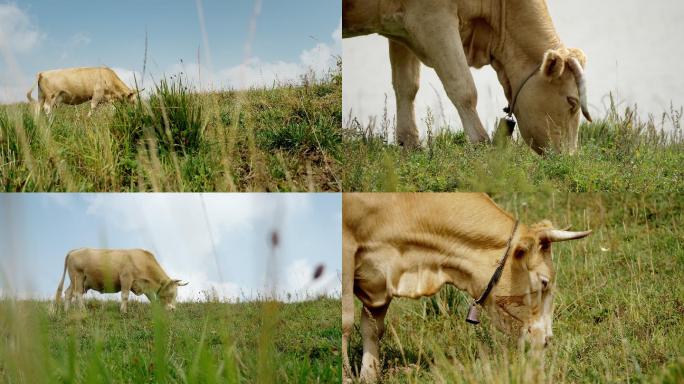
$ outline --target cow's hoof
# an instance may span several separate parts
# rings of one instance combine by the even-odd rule
[[[420,142],[416,141],[409,141],[403,142],[405,141],[399,141],[399,146],[405,149],[410,150],[419,150],[421,147]]]
[[[368,384],[372,384],[377,383],[378,379],[377,377],[377,373],[373,370],[369,369],[366,370],[362,369],[360,376],[360,381],[363,383]]]

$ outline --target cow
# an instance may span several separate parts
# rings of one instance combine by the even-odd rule
[[[56,308],[60,303],[65,275],[68,270],[71,283],[65,292],[64,309],[68,310],[70,302],[74,296],[83,309],[84,303],[83,295],[91,289],[103,293],[114,293],[121,292],[120,312],[126,313],[130,291],[139,296],[143,293],[151,301],[159,299],[167,310],[175,310],[177,288],[189,283],[170,278],[161,267],[152,253],[142,249],[104,249],[82,248],[67,252],[64,263],[64,270],[55,295]]]
[[[116,74],[112,69],[105,67],[87,67],[85,68],[73,68],[49,70],[38,73],[35,82],[27,94],[28,101],[33,103],[32,93],[35,87],[38,86],[38,102],[35,109],[36,116],[42,108],[46,114],[50,115],[53,107],[60,103],[76,105],[90,101],[91,108],[87,116],[91,116],[96,107],[101,103],[117,100],[127,101],[133,104],[141,91],[131,90]]]
[[[527,144],[539,154],[550,148],[562,152],[574,153],[577,149],[580,111],[588,121],[592,120],[588,110],[583,70],[586,64],[586,56],[580,49],[564,47],[555,31],[545,0],[506,1],[502,0],[343,0],[343,37],[347,38],[376,33],[388,38],[393,85],[396,97],[397,119],[396,135],[399,145],[412,148],[420,145],[415,119],[414,100],[419,87],[420,62],[434,69],[443,84],[449,99],[456,107],[469,140],[474,143],[489,142],[489,138],[476,111],[477,93],[469,67],[480,68],[490,64],[496,72],[509,104],[506,109],[510,122],[516,117],[521,135]]]
[[[354,295],[362,302],[360,329],[363,341],[363,352],[360,376],[363,381],[372,382],[377,379],[379,368],[379,341],[385,329],[384,320],[391,302],[394,297],[415,298],[434,295],[446,284],[452,285],[476,299],[466,320],[477,324],[479,307],[485,308],[493,324],[499,329],[518,338],[519,342],[528,342],[537,351],[542,351],[552,335],[553,303],[555,276],[551,252],[551,243],[587,237],[592,231],[575,232],[557,229],[547,220],[528,226],[519,222],[484,194],[454,193],[430,194],[375,194],[353,193],[343,195],[343,204],[342,349],[345,381],[350,381],[353,375],[348,352],[349,338],[354,326]]]

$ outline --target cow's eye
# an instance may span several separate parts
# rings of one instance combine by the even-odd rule
[[[548,251],[550,248],[550,242],[544,241],[540,243],[540,249],[543,251]]]
[[[542,284],[542,289],[545,290],[547,289],[549,282],[549,281],[548,277],[544,276],[545,275],[540,275],[540,279]]]
[[[580,104],[578,99],[574,97],[568,95],[567,100],[571,107],[571,112],[574,113],[578,111]]]

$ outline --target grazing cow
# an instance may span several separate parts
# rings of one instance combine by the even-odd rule
[[[159,298],[167,310],[175,309],[177,287],[186,285],[189,283],[169,278],[157,261],[152,253],[141,249],[102,249],[83,248],[69,251],[65,259],[63,274],[56,292],[55,301],[58,306],[61,298],[65,274],[68,269],[71,282],[65,293],[64,309],[68,311],[69,303],[74,295],[82,309],[84,305],[83,296],[90,289],[103,293],[112,293],[121,292],[121,312],[126,314],[128,300],[130,291],[137,295],[145,294],[151,301]]]
[[[581,110],[587,120],[592,121],[587,107],[583,70],[587,58],[581,50],[563,46],[554,28],[545,0],[506,1],[502,0],[343,0],[343,38],[377,33],[388,38],[393,84],[396,96],[397,118],[397,137],[400,144],[409,147],[419,147],[418,131],[415,123],[414,100],[419,87],[420,62],[435,69],[450,99],[457,109],[465,131],[471,142],[488,142],[489,138],[476,111],[477,93],[469,68],[491,65],[496,72],[509,103],[508,109],[509,119],[514,114],[518,121],[522,137],[538,154],[549,148],[572,153],[576,151]]]
[[[589,235],[592,231],[574,232],[555,229],[548,220],[529,226],[517,222],[515,218],[500,208],[486,194],[343,194],[343,278],[342,305],[343,329],[342,348],[345,379],[350,381],[352,374],[348,352],[348,340],[354,324],[354,295],[362,302],[361,329],[363,344],[361,378],[365,381],[376,381],[379,368],[379,341],[384,331],[384,319],[393,297],[417,298],[436,294],[444,284],[450,284],[476,298],[466,321],[478,323],[478,307],[484,307],[495,325],[504,332],[519,336],[519,340],[528,340],[536,350],[541,350],[552,334],[553,300],[555,281],[551,252],[551,242],[579,239]]]
[[[31,95],[36,85],[38,86],[38,101],[35,112],[39,113],[41,108],[49,115],[56,104],[61,103],[72,105],[77,105],[90,101],[91,109],[88,114],[89,117],[100,102],[109,102],[115,100],[123,100],[131,103],[135,101],[140,91],[131,90],[116,74],[112,69],[105,67],[94,67],[92,68],[74,68],[50,70],[38,73],[36,81],[27,94],[27,98],[30,102],[34,101]]]

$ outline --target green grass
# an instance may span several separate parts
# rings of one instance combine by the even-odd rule
[[[550,218],[557,226],[572,225],[575,230],[590,228],[595,232],[586,239],[553,245],[556,282],[554,337],[546,352],[545,383],[611,383],[615,382],[646,383],[684,383],[684,259],[684,196],[675,194],[569,194],[549,193],[527,194],[502,193],[493,195],[494,200],[527,224]],[[491,326],[485,313],[479,326],[472,326],[464,321],[470,300],[457,290],[444,287],[436,297],[417,300],[397,299],[392,302],[387,315],[387,330],[381,344],[383,383],[527,383],[532,369],[514,343]],[[351,339],[352,365],[360,367],[362,346],[358,326],[360,306],[357,300],[357,326]]]
[[[340,169],[341,143],[341,64],[322,79],[311,75],[303,77],[298,84],[275,85],[271,88],[207,93],[195,93],[180,76],[159,82],[148,99],[134,105],[122,103],[101,106],[90,119],[86,116],[90,106],[58,106],[52,118],[34,117],[32,106],[25,103],[0,107],[0,188],[5,191],[204,191],[337,191],[341,189]]]
[[[301,303],[285,304],[270,302],[256,302],[232,304],[211,302],[199,303],[180,303],[175,312],[168,313],[159,307],[140,303],[130,303],[128,315],[120,315],[117,302],[88,301],[86,310],[50,315],[48,302],[0,300],[0,382],[7,383],[314,383],[340,382],[341,370],[339,347],[341,337],[339,300],[321,299]]]
[[[343,191],[530,191],[543,190],[547,191],[684,192],[684,134],[680,122],[682,111],[672,110],[658,122],[651,118],[641,122],[634,111],[629,109],[619,115],[614,107],[604,118],[589,124],[584,123],[580,129],[579,150],[574,156],[550,153],[539,157],[520,139],[493,146],[475,146],[468,144],[463,132],[454,132],[448,127],[434,127],[430,115],[426,118],[428,134],[421,150],[410,151],[389,143],[392,124],[386,116],[380,123],[364,126],[350,117],[343,131],[345,151],[342,158],[343,168]],[[670,126],[667,132],[655,127]]]

